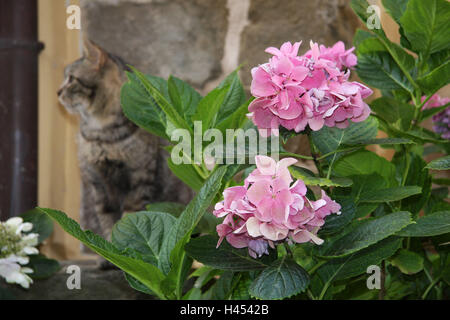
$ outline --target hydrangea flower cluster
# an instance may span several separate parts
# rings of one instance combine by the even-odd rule
[[[38,234],[32,233],[24,234],[22,233],[32,231],[33,225],[27,222],[24,223],[22,218],[18,217],[14,217],[4,222],[0,222],[0,277],[5,278],[7,283],[15,283],[20,285],[24,288],[28,288],[33,281],[28,275],[34,271],[30,268],[22,267],[30,262],[28,256],[40,253],[36,247],[38,244]]]
[[[433,119],[433,128],[435,132],[441,134],[441,137],[445,139],[450,139],[450,105],[446,109],[437,114],[433,116],[432,121]],[[424,106],[423,109],[433,108],[438,107],[444,106],[450,102],[450,98],[444,97],[440,97],[437,93],[430,98]],[[427,98],[422,96],[422,102]]]
[[[325,217],[333,213],[340,214],[340,205],[329,198],[322,189],[322,199],[315,201],[311,201],[306,197],[307,189],[303,181],[299,180],[293,181],[288,167],[298,161],[292,158],[285,158],[278,162],[267,156],[256,156],[256,168],[245,180],[244,186],[230,187],[223,192],[224,200],[215,205],[214,216],[224,218],[223,223],[217,226],[217,231],[220,238],[217,246],[219,247],[224,238],[235,248],[248,248],[250,256],[256,258],[268,253],[268,246],[274,248],[274,244],[283,241],[298,243],[303,243],[311,241],[317,244],[322,244],[323,240],[317,237],[317,232],[325,222]]]
[[[266,52],[274,55],[268,62],[252,69],[251,94],[257,98],[249,106],[249,117],[264,135],[277,134],[277,129],[281,126],[289,130],[302,131],[308,126],[315,131],[320,130],[323,126],[345,128],[349,125],[349,120],[356,122],[364,121],[370,115],[370,108],[363,100],[372,94],[372,90],[360,83],[349,81],[350,71],[357,63],[357,58],[352,52],[354,48],[347,50],[341,41],[330,48],[311,42],[311,49],[305,54],[299,57],[298,53],[301,43],[299,42],[293,44],[286,42],[278,49],[273,47],[267,48]]]

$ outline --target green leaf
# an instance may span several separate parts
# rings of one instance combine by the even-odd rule
[[[252,283],[250,287],[250,294],[255,297],[261,299],[270,300],[287,298],[306,290],[309,284],[309,276],[307,272],[294,261],[285,256],[282,258],[277,260],[269,267],[264,270]]]
[[[377,190],[370,194],[365,194],[360,197],[360,202],[379,203],[389,202],[396,201],[409,197],[413,195],[421,193],[422,188],[417,186],[404,186],[400,187],[396,187],[378,190]]]
[[[316,271],[323,284],[322,287],[326,291],[332,282],[351,278],[367,272],[367,268],[372,265],[377,265],[382,261],[392,256],[402,245],[402,239],[397,237],[390,237],[385,239],[358,252],[346,257],[334,259],[327,262]]]
[[[124,251],[129,248],[133,249],[142,255],[143,260],[156,266],[159,264],[159,256],[161,248],[166,236],[177,219],[168,213],[160,212],[138,212],[125,215],[114,227],[112,231],[111,241],[117,248]]]
[[[327,235],[337,233],[350,223],[354,217],[356,212],[355,204],[351,198],[347,197],[333,197],[333,201],[334,200],[341,205],[341,212],[339,215],[335,214],[331,214],[325,218],[325,224],[321,227],[320,231],[320,235]]]
[[[450,82],[450,59],[443,63],[438,67],[425,75],[417,79],[417,82],[421,87],[426,94],[433,94],[440,89],[446,85]]]
[[[325,257],[343,257],[363,249],[384,239],[394,234],[402,229],[406,226],[411,223],[411,217],[409,212],[395,212],[376,219],[371,219],[359,224],[350,231],[339,238],[331,242],[325,243],[323,247],[319,249],[319,255]]]
[[[330,153],[337,150],[342,146],[348,144],[355,144],[375,138],[378,132],[378,122],[374,117],[370,117],[366,120],[358,123],[351,123],[347,129],[332,128],[324,126],[321,130],[312,132],[311,134],[313,143],[323,155]],[[330,155],[327,159],[329,161],[335,160],[342,156],[341,154]]]
[[[196,171],[191,164],[180,164],[178,165],[174,164],[170,157],[168,160],[168,166],[170,169],[178,178],[195,191],[199,191],[205,181],[199,176],[199,175]]]
[[[391,52],[378,50],[365,53],[358,52],[358,64],[356,69],[359,77],[367,84],[383,90],[394,90],[403,89],[409,92],[413,92],[413,85],[408,78],[408,69],[412,67],[411,62],[414,63],[414,59],[408,58],[407,54],[400,54],[400,49],[393,45],[390,46]],[[376,43],[376,39],[367,39],[362,42],[360,46],[367,45],[367,42]],[[392,56],[392,54],[398,56],[402,67],[399,66]],[[379,42],[376,49],[383,44]],[[404,64],[408,66],[403,66]]]
[[[423,170],[426,164],[421,155],[411,152],[407,154],[399,154],[395,156],[392,162],[396,165],[397,170],[397,174],[402,180],[404,185],[414,185],[419,186],[423,189],[420,194],[411,197],[407,199],[402,200],[401,205],[401,210],[411,212],[414,216],[418,214],[424,205],[428,202],[431,191],[431,177],[429,174],[428,170]],[[405,172],[408,172],[405,180]],[[409,171],[407,168],[409,165]]]
[[[140,127],[151,133],[169,140],[169,138],[166,133],[166,116],[158,105],[147,93],[147,92],[137,76],[131,73],[127,73],[128,81],[122,86],[121,93],[121,103],[123,111],[126,117]],[[167,86],[167,82],[160,78],[152,76],[146,76],[148,81],[152,83],[154,87],[165,94],[166,99],[169,99]]]
[[[409,0],[406,10],[400,20],[405,35],[409,41],[414,51],[421,54],[425,57],[432,53],[448,48],[450,45],[450,4],[445,0]]]
[[[232,295],[234,290],[241,278],[241,275],[237,273],[231,271],[227,271],[222,274],[211,289],[212,293],[211,298],[215,300],[226,300],[230,299]]]
[[[400,19],[403,15],[406,9],[407,4],[409,0],[383,0],[382,2],[384,7],[394,20],[398,23],[399,23]]]
[[[291,166],[289,170],[294,178],[303,180],[306,185],[325,186],[348,187],[352,185],[352,180],[348,178],[341,178],[339,177],[327,179],[327,178],[316,177],[313,173],[301,167]]]
[[[333,170],[338,175],[348,177],[356,175],[369,175],[375,173],[383,177],[389,184],[389,186],[395,186],[395,167],[392,163],[370,151],[365,150],[361,150],[345,156],[338,160],[335,164]]]
[[[161,258],[159,266],[167,276],[163,283],[163,290],[167,293],[175,292],[177,298],[181,297],[184,281],[186,278],[193,262],[191,258],[187,257],[184,247],[189,241],[192,233],[199,223],[207,209],[215,198],[222,185],[222,180],[227,170],[227,166],[220,166],[209,177],[199,192],[186,208],[174,224],[165,240],[160,254]]]
[[[177,110],[179,114],[184,115],[185,120],[189,121],[191,116],[195,113],[197,106],[202,98],[200,94],[187,83],[175,77],[170,76],[168,80],[168,90],[170,98],[173,105]]]
[[[150,295],[155,295],[149,288],[139,281],[130,275],[125,272],[124,273],[125,278],[131,287],[136,290],[143,293]]]
[[[238,74],[238,70],[234,70],[219,86],[219,88],[229,87],[227,94],[225,98],[217,116],[217,123],[219,123],[230,116],[235,113],[238,108],[245,104],[247,99],[241,82]]]
[[[67,217],[66,213],[50,209],[38,208],[48,215],[59,224],[67,232],[79,240],[92,250],[135,278],[146,286],[156,294],[159,298],[164,299],[166,298],[162,292],[160,286],[164,276],[158,268],[151,264],[145,262],[127,253],[122,252],[109,242],[97,235],[89,231],[83,231],[75,221]]]
[[[432,161],[424,168],[426,168],[434,170],[446,170],[450,169],[450,156],[444,156],[446,157],[439,158]]]
[[[439,211],[423,217],[418,219],[415,223],[410,225],[397,233],[397,235],[405,237],[425,237],[434,236],[450,232],[450,211]]]
[[[385,121],[399,129],[405,130],[409,129],[411,122],[414,117],[414,106],[410,104],[400,102],[391,98],[383,97],[372,101],[370,105],[373,111],[377,112],[377,115],[384,119]]]
[[[172,202],[156,202],[147,205],[146,208],[147,211],[158,212],[165,212],[169,213],[174,216],[177,217],[183,212],[186,206],[186,205],[180,203]]]
[[[353,143],[348,143],[345,145],[352,146],[360,146],[379,145],[397,145],[410,144],[414,144],[414,141],[410,140],[411,139],[399,138],[380,138],[376,139],[373,139],[365,140]]]
[[[28,222],[33,224],[33,229],[28,233],[35,233],[39,234],[38,243],[40,244],[50,236],[53,232],[54,227],[53,222],[45,213],[36,208],[28,211],[20,215],[24,221],[24,222]]]
[[[206,265],[223,270],[239,271],[260,270],[266,268],[273,262],[276,257],[276,253],[274,253],[272,249],[269,256],[265,255],[259,259],[255,259],[249,256],[247,248],[239,249],[234,248],[224,240],[217,249],[218,238],[208,235],[193,239],[186,245],[185,249],[189,256],[198,261]]]
[[[402,249],[391,259],[391,264],[399,268],[401,272],[409,275],[417,273],[423,270],[424,264],[424,258],[420,255],[414,252]]]
[[[220,130],[224,133],[226,132],[226,129],[235,129],[242,128],[244,125],[248,120],[247,116],[249,104],[255,99],[252,97],[241,105],[236,111],[220,122],[216,123],[216,128]]]
[[[162,258],[160,266],[166,272],[168,272],[170,267],[170,254],[177,243],[183,239],[187,235],[191,233],[202,217],[205,212],[212,203],[212,202],[220,188],[223,176],[224,176],[227,169],[227,166],[221,166],[214,171],[208,178],[203,186],[193,200],[189,204],[177,220],[176,222],[170,230],[169,235],[166,239],[161,254]]]
[[[212,91],[201,100],[200,101],[196,112],[193,116],[191,121],[202,121],[202,132],[204,132],[208,129],[214,126],[218,112],[221,107],[228,92],[229,87],[222,88],[217,88]]]
[[[57,272],[61,269],[59,262],[53,259],[49,259],[43,255],[39,254],[37,255],[32,255],[31,254],[29,264],[26,266],[32,268],[34,273],[30,274],[32,279],[44,279],[48,278]]]
[[[192,128],[188,124],[184,118],[173,105],[169,102],[161,91],[156,87],[153,84],[146,76],[134,68],[130,67],[144,88],[149,98],[152,98],[165,114],[167,119],[174,124],[176,128],[180,128],[188,130],[190,132],[192,132]]]

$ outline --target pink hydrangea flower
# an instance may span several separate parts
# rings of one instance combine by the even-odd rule
[[[425,104],[423,107],[423,109],[428,109],[438,107],[445,105],[450,102],[450,98],[446,97],[442,97],[437,94],[434,94]],[[422,104],[426,99],[427,98],[426,96],[422,96],[421,100]]]
[[[356,49],[353,47],[347,50],[345,49],[345,45],[341,40],[331,47],[327,47],[323,45],[320,45],[320,57],[327,60],[331,61],[335,63],[337,68],[341,70],[348,68],[353,69],[357,64],[357,56],[352,52]],[[312,50],[310,50],[304,55],[307,57],[312,57]]]
[[[281,126],[289,130],[302,131],[308,126],[315,131],[319,130],[324,126],[346,128],[349,124],[348,119],[356,122],[365,120],[370,115],[370,107],[362,100],[372,94],[371,90],[360,83],[347,81],[351,72],[342,70],[343,66],[353,67],[356,63],[356,57],[351,53],[353,49],[346,50],[342,43],[338,43],[331,48],[319,47],[317,43],[311,43],[311,49],[304,56],[298,56],[299,42],[292,44],[288,41],[279,49],[271,47],[265,51],[273,55],[269,62],[252,69],[251,94],[257,98],[249,106],[249,117],[264,135],[269,135]]]
[[[434,115],[432,119],[433,121],[433,128],[436,133],[440,134],[442,138],[446,139],[450,139],[450,105],[446,109]],[[422,109],[434,108],[444,106],[450,102],[450,98],[446,97],[441,97],[437,94],[435,94],[426,102]],[[426,96],[423,96],[421,100],[423,103],[426,99]]]
[[[244,186],[232,187],[224,190],[224,200],[216,204],[214,214],[220,218],[224,218],[223,222],[217,226],[219,238],[218,247],[225,238],[234,248],[243,248],[248,247],[250,255],[255,258],[267,254],[269,246],[273,248],[275,243],[286,241],[300,243],[311,241],[319,245],[324,241],[317,237],[317,232],[325,222],[325,217],[333,213],[340,213],[340,205],[331,199],[322,191],[322,198],[316,201],[311,201],[306,197],[307,189],[303,181],[299,180],[294,181],[287,167],[297,162],[294,158],[285,158],[278,162],[267,156],[257,156],[255,160],[257,168],[246,178]]]

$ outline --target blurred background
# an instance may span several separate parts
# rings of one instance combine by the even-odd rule
[[[37,205],[61,210],[79,221],[80,201],[80,176],[75,139],[78,129],[78,119],[68,114],[58,101],[56,93],[63,80],[63,68],[82,55],[82,38],[87,37],[106,50],[146,73],[166,77],[172,74],[187,81],[202,93],[210,90],[241,64],[240,76],[248,90],[251,80],[250,69],[268,59],[265,49],[270,46],[278,47],[285,41],[303,41],[301,52],[308,50],[310,39],[330,46],[341,39],[350,48],[355,30],[362,26],[350,8],[349,0],[89,0],[0,0],[0,9],[0,208],[1,219],[16,215]],[[50,257],[58,259],[84,259],[90,257],[80,252],[79,242],[57,227],[42,251]],[[81,17],[81,30],[68,28],[66,22],[70,15],[66,10],[71,5],[79,5]],[[381,8],[381,22],[392,40],[399,41],[397,26]],[[370,1],[374,4],[382,7],[379,1]],[[449,96],[447,87],[443,95]],[[301,141],[297,141],[298,147],[302,147]]]

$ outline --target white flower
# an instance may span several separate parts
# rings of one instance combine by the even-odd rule
[[[15,283],[20,285],[24,288],[28,289],[31,283],[33,283],[32,279],[26,274],[34,272],[29,268],[23,267],[20,265],[28,263],[28,258],[20,257],[14,255],[10,255],[10,256],[0,259],[0,276],[6,279],[6,283]]]
[[[33,270],[23,266],[29,263],[29,255],[38,254],[39,250],[35,247],[38,245],[38,234],[34,233],[23,234],[23,232],[28,232],[33,229],[33,225],[27,222],[23,222],[23,219],[19,217],[14,217],[3,223],[0,222],[0,277],[5,278],[7,283],[15,283],[20,285],[24,288],[28,288],[33,281],[28,275],[33,272]]]

